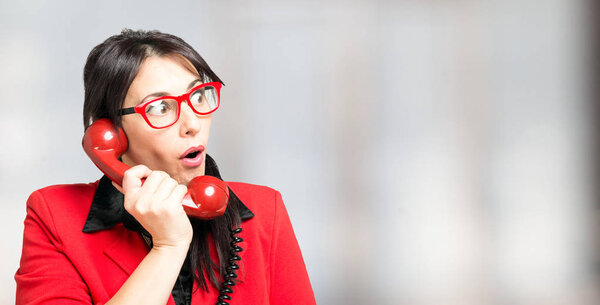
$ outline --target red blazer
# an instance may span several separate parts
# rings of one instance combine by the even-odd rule
[[[33,192],[27,202],[27,215],[25,220],[23,247],[20,266],[15,276],[17,285],[16,304],[104,304],[115,294],[150,250],[138,232],[127,230],[121,223],[109,229],[91,233],[82,232],[98,182],[97,183],[52,186]],[[242,269],[239,275],[240,282],[235,286],[230,304],[316,304],[302,256],[280,193],[267,187],[241,183],[228,182],[228,186],[256,216],[242,223],[243,232],[239,234],[245,240],[239,244],[245,250],[239,253],[242,258]],[[218,292],[212,285],[208,293],[198,288],[194,281],[192,304],[216,304]],[[167,304],[175,305],[172,296]]]

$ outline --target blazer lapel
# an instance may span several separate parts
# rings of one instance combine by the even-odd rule
[[[149,248],[143,240],[139,233],[125,229],[124,227],[120,226],[121,231],[115,242],[104,250],[104,254],[107,256],[116,264],[128,275],[132,273],[147,254],[149,252]]]
[[[122,232],[115,242],[106,249],[105,249],[104,254],[112,260],[117,265],[129,276],[133,273],[141,261],[143,260],[150,250],[145,242],[138,232],[128,230],[123,227],[121,227]],[[176,305],[171,294],[168,301],[167,305]]]

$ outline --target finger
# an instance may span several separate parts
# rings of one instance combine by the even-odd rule
[[[123,188],[113,181],[112,180],[112,184],[119,192],[124,193]]]
[[[152,171],[147,177],[143,184],[142,189],[144,193],[146,193],[155,194],[159,186],[165,178],[166,180],[170,176],[166,173],[161,171]]]
[[[156,198],[159,199],[164,199],[170,196],[174,189],[178,184],[175,180],[169,177],[165,178],[165,180],[164,178],[158,187],[155,193]]]
[[[177,184],[171,193],[169,197],[170,201],[172,201],[179,205],[181,205],[182,202],[184,198],[187,193],[188,189],[185,185],[179,184]]]
[[[154,198],[152,193],[138,192],[136,200],[132,200],[128,205],[126,200],[125,206],[126,210],[135,217],[138,216],[145,215],[151,208],[152,202]]]
[[[187,188],[185,185],[177,184],[169,196],[164,202],[166,203],[166,207],[169,211],[170,210],[174,209],[180,212],[185,213],[183,208],[182,203],[184,197],[187,193]]]
[[[138,165],[131,168],[124,173],[123,180],[122,190],[124,190],[124,193],[132,193],[136,191],[141,188],[142,184],[142,179],[150,175],[153,172],[149,168],[144,165]]]

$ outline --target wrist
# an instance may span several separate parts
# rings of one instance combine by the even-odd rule
[[[168,243],[154,242],[152,247],[152,251],[157,252],[163,253],[167,253],[171,255],[183,254],[184,256],[187,254],[190,244],[190,242],[182,242]]]
[[[159,236],[153,237],[152,241],[153,243],[153,247],[156,247],[170,249],[184,249],[187,251],[190,245],[193,238],[193,232],[191,231],[181,234],[175,234],[168,236]]]

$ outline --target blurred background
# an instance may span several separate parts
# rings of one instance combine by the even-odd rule
[[[218,161],[224,179],[267,185],[281,191],[302,249],[318,304],[600,304],[598,252],[597,158],[598,116],[595,63],[596,11],[592,0],[418,1],[238,1],[0,1],[0,106],[0,228],[4,242],[0,243],[0,304],[14,304],[15,292],[14,274],[19,265],[26,197],[33,191],[46,185],[96,181],[101,175],[81,150],[83,85],[81,72],[90,49],[123,28],[156,29],[180,36],[197,50],[225,82],[220,110],[214,116],[209,152]]]

